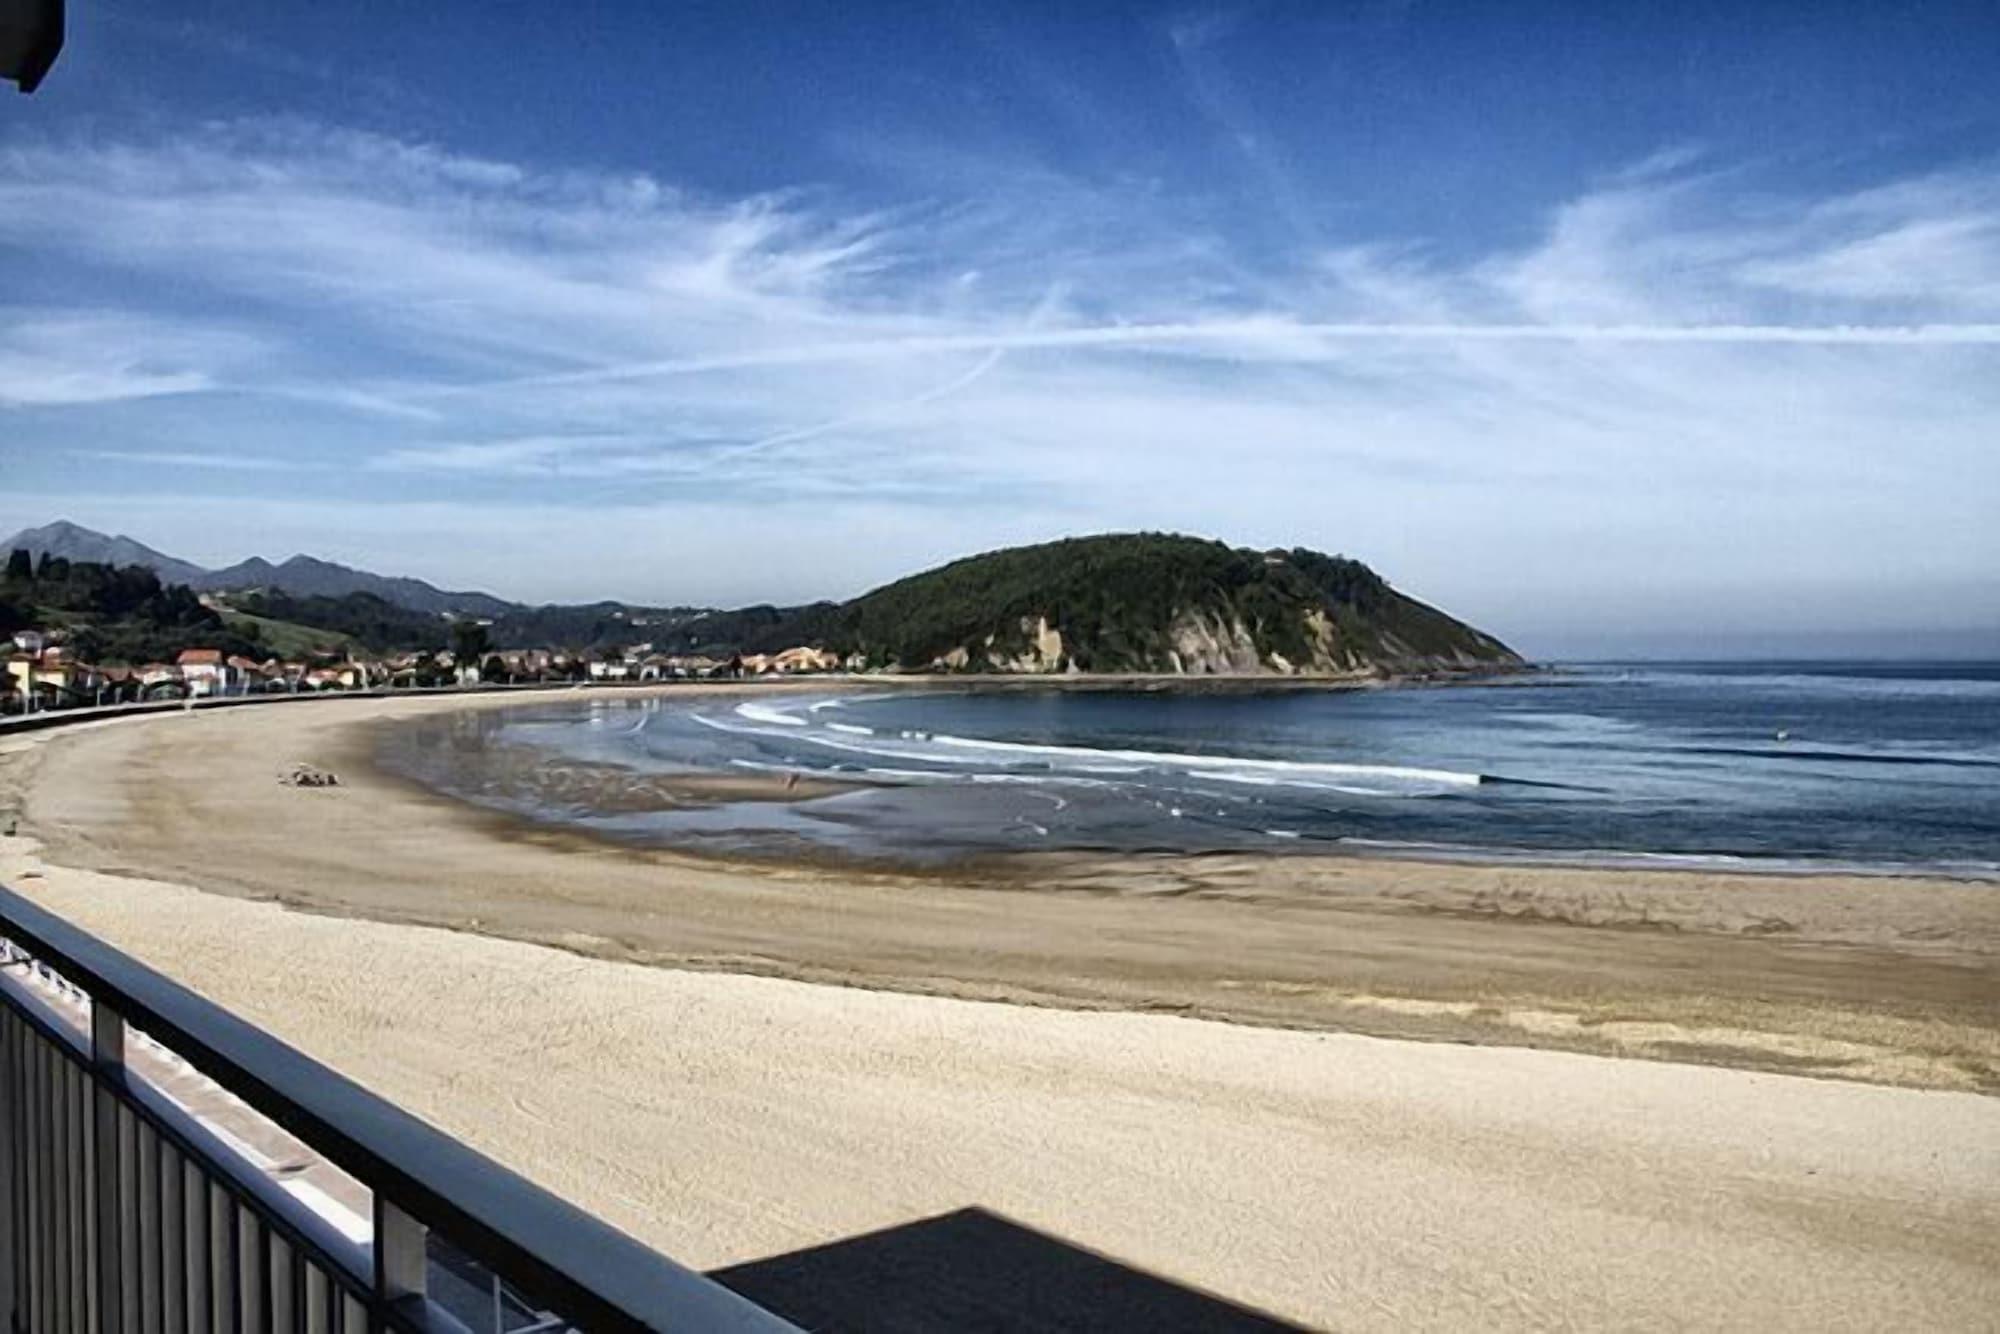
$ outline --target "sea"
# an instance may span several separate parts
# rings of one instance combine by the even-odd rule
[[[389,769],[449,794],[533,820],[634,841],[756,857],[808,853],[925,865],[1013,851],[1208,852],[1252,850],[1591,865],[1937,874],[2000,881],[2000,663],[1582,663],[1487,683],[1358,689],[872,689],[642,697],[597,690],[517,709],[440,716],[385,734],[380,760]],[[842,788],[794,800],[648,801],[630,778],[718,774],[840,779]]]

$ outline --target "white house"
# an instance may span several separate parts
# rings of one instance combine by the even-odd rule
[[[228,693],[231,683],[240,677],[228,664],[220,650],[210,649],[185,649],[179,654],[176,663],[191,695],[204,696]]]

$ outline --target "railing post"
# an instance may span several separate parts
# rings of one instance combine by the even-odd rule
[[[378,1191],[374,1197],[374,1273],[376,1294],[383,1303],[392,1304],[414,1297],[420,1302],[427,1298],[427,1228],[386,1198]]]
[[[0,1314],[9,1330],[22,1326],[19,1304],[20,1285],[14,1264],[25,1240],[20,1234],[25,1224],[25,1209],[16,1211],[17,1193],[24,1186],[15,1173],[16,1157],[26,1157],[21,1147],[25,1133],[22,1101],[18,1084],[22,1074],[15,1061],[14,1022],[11,1012],[0,1006],[4,1022],[0,1024],[0,1230],[6,1234],[0,1245]],[[11,941],[0,940],[0,967],[13,964],[15,957]]]
[[[121,1216],[117,1099],[104,1087],[117,1088],[125,1080],[125,1027],[122,1016],[100,997],[91,997],[91,1035],[92,1063],[97,1077],[86,1085],[93,1102],[94,1133],[92,1230],[95,1237],[97,1334],[121,1334],[122,1311]]]

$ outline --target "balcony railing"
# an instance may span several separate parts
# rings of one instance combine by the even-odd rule
[[[99,1334],[252,1334],[475,1330],[786,1331],[794,1327],[539,1188],[8,889],[0,888],[0,1308],[9,1330]],[[366,1190],[370,1225],[345,1229],[276,1179],[225,1133],[142,1071],[184,1063]]]

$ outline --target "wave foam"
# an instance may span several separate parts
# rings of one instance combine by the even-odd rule
[[[744,703],[736,706],[734,712],[740,716],[753,721],[769,723],[792,727],[805,727],[809,725],[807,720],[774,707],[752,703]]]
[[[961,771],[984,764],[1002,768],[1035,762],[1045,766],[1051,779],[1086,781],[1082,775],[1129,774],[1159,771],[1256,786],[1282,786],[1366,796],[1412,795],[1439,789],[1471,789],[1488,780],[1478,773],[1406,766],[1275,759],[1130,749],[1109,749],[994,740],[910,730],[887,736],[853,724],[812,725],[808,720],[770,706],[749,703],[737,705],[733,713],[749,721],[786,729],[732,727],[717,718],[696,714],[694,720],[715,729],[746,735],[761,735],[890,760],[959,766]]]
[[[1419,767],[1267,759],[1174,752],[1092,748],[996,741],[937,734],[931,739],[942,746],[999,754],[1028,755],[1058,759],[1106,760],[1225,776],[1232,774],[1396,779],[1449,786],[1477,787],[1484,780],[1481,774]]]

